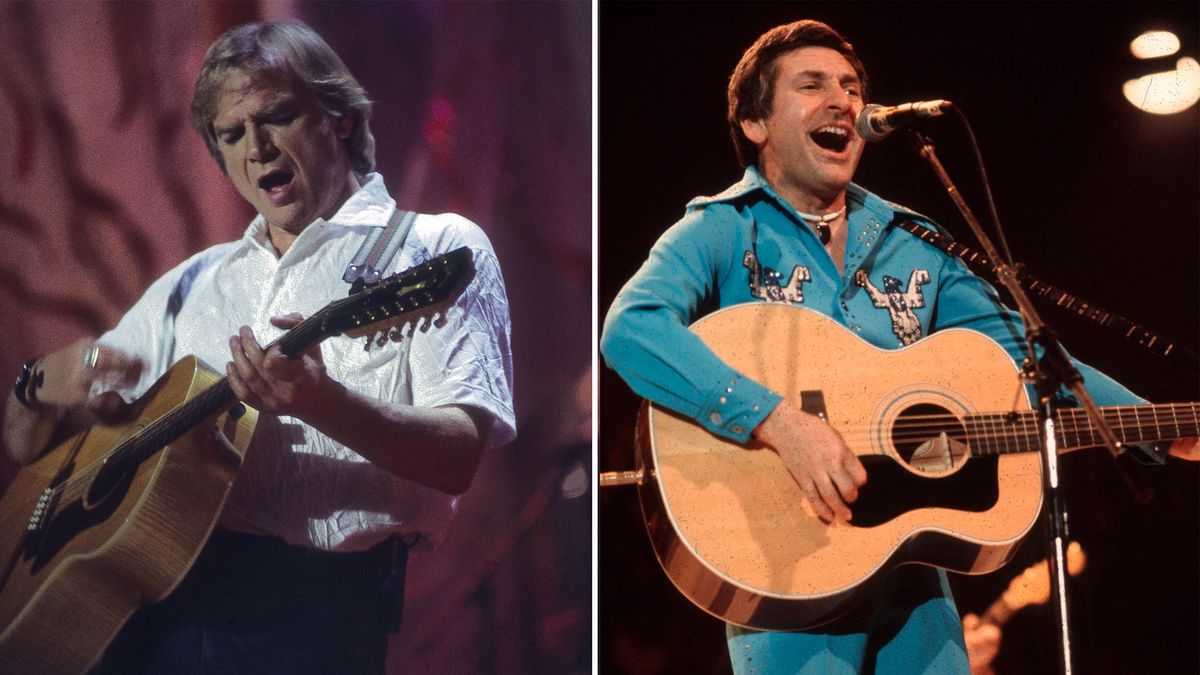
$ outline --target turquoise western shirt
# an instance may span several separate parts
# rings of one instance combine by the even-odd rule
[[[898,348],[938,330],[954,327],[976,330],[995,339],[1019,364],[1023,357],[1023,334],[1017,314],[1002,306],[994,288],[970,272],[963,262],[895,226],[906,219],[937,229],[928,219],[851,184],[847,193],[848,237],[842,273],[816,234],[751,166],[739,182],[718,195],[692,199],[684,216],[657,241],[646,262],[618,294],[606,318],[600,347],[607,363],[621,375],[636,394],[691,417],[711,432],[743,443],[780,400],[780,396],[726,365],[686,327],[717,308],[755,301],[787,302],[823,313],[878,348]],[[1089,391],[1100,405],[1136,404],[1145,402],[1099,371],[1077,362]]]

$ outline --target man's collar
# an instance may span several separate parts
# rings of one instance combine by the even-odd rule
[[[385,227],[395,207],[395,202],[389,195],[381,175],[374,172],[362,176],[360,189],[350,196],[330,219],[318,218],[307,226],[304,231],[323,226],[360,226]],[[264,217],[259,213],[249,225],[243,238],[268,249],[272,249]]]
[[[755,166],[752,164],[747,166],[742,178],[738,182],[716,195],[695,197],[687,205],[688,210],[697,209],[715,203],[734,201],[757,190],[763,190],[773,197],[777,198],[777,196],[757,170]]]
[[[324,222],[332,225],[349,226],[372,226],[385,227],[395,207],[395,202],[389,195],[380,174],[373,172],[363,176],[361,180],[361,188],[349,197],[334,215]]]
[[[762,176],[755,165],[747,165],[742,178],[738,182],[716,195],[696,197],[686,205],[689,210],[698,209],[711,204],[733,202],[756,191],[761,191],[778,202],[785,203]],[[906,216],[928,222],[928,218],[897,204],[885,200],[854,183],[850,183],[846,188],[848,208],[851,213],[862,208],[868,210],[882,223],[890,223],[897,215]]]

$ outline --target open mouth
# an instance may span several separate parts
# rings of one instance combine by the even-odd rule
[[[282,187],[290,183],[294,176],[292,173],[284,171],[277,171],[262,176],[258,181],[258,187],[263,190],[269,192],[277,188]]]
[[[810,136],[819,147],[839,153],[844,151],[848,145],[850,139],[848,130],[842,127],[832,126],[824,126],[810,133]]]

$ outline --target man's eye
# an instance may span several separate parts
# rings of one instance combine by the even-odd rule
[[[856,88],[850,87],[852,88],[846,88],[846,94],[851,97],[857,98],[860,97],[860,91]]]
[[[219,139],[222,143],[227,145],[235,143],[242,135],[241,130],[219,134]]]

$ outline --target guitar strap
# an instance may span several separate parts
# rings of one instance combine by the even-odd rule
[[[352,285],[349,294],[357,293],[365,287],[377,283],[381,276],[404,242],[416,216],[415,212],[403,210],[396,207],[386,227],[382,228],[372,228],[344,273],[343,280]]]
[[[1016,278],[1021,285],[1033,294],[1047,298],[1056,305],[1103,327],[1119,331],[1126,337],[1159,356],[1173,356],[1185,360],[1195,368],[1200,362],[1196,353],[1188,348],[1165,339],[1141,325],[1055,287],[1033,276],[1022,267],[1017,270]],[[984,272],[990,280],[997,281],[996,266],[982,254],[954,241],[949,237],[909,220],[902,220],[897,223],[899,227],[945,252],[961,259],[978,272]]]
[[[343,280],[353,285],[349,294],[356,293],[366,286],[377,282],[404,242],[416,218],[416,213],[395,207],[387,225],[383,228],[372,228],[344,273]],[[197,259],[181,276],[168,299],[167,318],[171,323],[180,312],[194,280],[215,258],[214,251]]]

